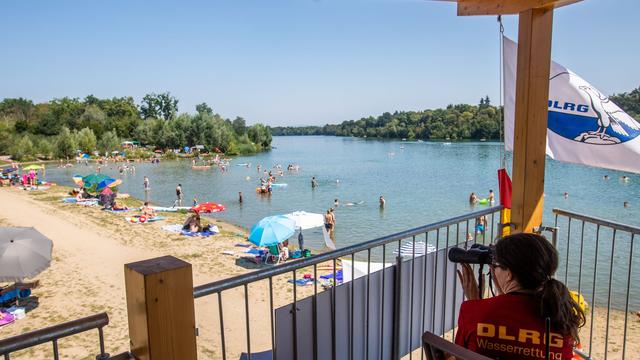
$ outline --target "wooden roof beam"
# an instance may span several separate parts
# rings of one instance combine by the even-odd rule
[[[457,16],[464,16],[487,15],[501,15],[518,14],[526,10],[542,8],[556,8],[572,4],[583,0],[457,0]]]

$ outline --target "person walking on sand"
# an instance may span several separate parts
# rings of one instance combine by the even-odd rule
[[[304,238],[302,233],[302,229],[301,226],[299,230],[298,239],[299,249],[302,251],[304,251]]]

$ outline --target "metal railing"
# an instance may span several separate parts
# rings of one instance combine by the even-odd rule
[[[217,326],[207,329],[210,338],[205,341],[215,343],[211,351],[215,358],[236,358],[243,353],[244,358],[251,359],[251,354],[265,350],[271,352],[274,359],[285,351],[289,351],[292,358],[341,358],[344,349],[348,349],[349,358],[399,358],[421,347],[421,336],[427,330],[444,335],[450,333],[453,340],[458,308],[462,298],[454,268],[446,256],[446,248],[474,241],[483,243],[492,242],[497,234],[500,205],[475,212],[295,261],[194,287],[194,298],[217,302],[217,311],[208,312],[217,318]],[[268,328],[255,319],[264,312],[250,309],[266,296],[253,295],[250,290],[261,283],[268,294]],[[328,286],[324,292],[318,288],[318,276],[323,268],[337,286]],[[282,350],[282,337],[276,336],[284,327],[291,336],[291,350]],[[313,279],[312,287],[298,285],[298,274],[309,272]],[[289,298],[279,310],[274,299],[274,290],[279,297],[286,293]],[[408,256],[395,255],[392,250],[401,251],[403,243],[412,249]],[[337,285],[338,265],[343,260],[343,285]],[[488,221],[484,231],[476,231],[476,223],[481,217]],[[292,315],[284,321],[273,319],[283,309]],[[356,263],[366,263],[366,270],[356,277]],[[318,341],[323,325],[327,336],[323,341]],[[416,253],[416,246],[423,246],[427,255]],[[347,262],[351,264],[350,280],[344,267]],[[349,334],[347,339],[338,338],[338,333]],[[233,293],[232,300],[226,300],[224,295]],[[429,254],[427,244],[437,249]],[[372,265],[377,265],[378,271],[372,271]],[[212,321],[208,319],[205,326],[211,326]],[[239,323],[244,314],[244,324]],[[204,340],[200,331],[200,342]]]
[[[106,313],[98,314],[48,327],[0,340],[0,355],[3,355],[5,360],[10,360],[10,354],[15,352],[45,343],[52,343],[53,359],[59,360],[58,340],[73,335],[96,329],[98,330],[100,352],[96,357],[97,360],[104,360],[113,359],[105,351],[103,331],[104,326],[108,325],[109,321],[108,317]]]
[[[561,261],[556,277],[585,298],[589,307],[587,311],[587,322],[581,331],[581,342],[587,348],[583,350],[590,357],[604,359],[619,354],[623,360],[627,354],[627,345],[629,341],[629,319],[630,309],[640,310],[640,285],[637,280],[633,281],[633,271],[640,267],[640,257],[634,243],[635,238],[640,236],[640,228],[582,214],[559,209],[552,209],[555,216],[555,227],[557,231],[557,247]],[[636,329],[634,336],[636,342],[640,334]],[[611,348],[620,344],[621,348]]]

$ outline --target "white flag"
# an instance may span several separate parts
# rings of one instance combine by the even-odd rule
[[[606,96],[601,93],[589,83],[562,65],[551,62],[546,154],[556,160],[636,173],[640,173],[640,123],[624,112]],[[516,73],[517,63],[517,44],[504,36],[504,50],[505,132],[505,149],[512,151],[514,134]]]

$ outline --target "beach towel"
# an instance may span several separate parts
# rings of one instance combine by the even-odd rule
[[[336,273],[336,279],[337,279],[339,283],[343,281],[343,271],[341,270],[337,270]],[[334,275],[332,271],[331,273],[326,275],[320,276],[321,279],[326,279],[324,280],[332,279]]]
[[[125,217],[124,220],[131,223],[136,224],[140,224],[153,222],[162,220],[166,219],[164,217],[156,216],[152,218],[147,219],[143,222],[139,221],[141,216],[137,215],[130,217]]]
[[[217,233],[212,231],[192,232],[186,230],[182,230],[181,233],[183,235],[191,237],[209,237],[217,234]]]
[[[15,320],[15,316],[7,312],[0,312],[2,314],[2,318],[0,320],[0,327],[14,322]]]
[[[300,279],[296,279],[295,281],[295,284],[299,286],[304,286],[313,285],[314,281],[316,281],[312,278],[304,278]],[[293,279],[289,279],[288,282],[293,284],[294,282],[294,280]]]
[[[165,231],[178,234],[179,233],[182,231],[182,225],[178,224],[171,224],[169,225],[164,225],[160,228]]]
[[[101,210],[113,213],[123,213],[128,212],[131,210],[129,209],[121,209],[117,210],[111,209],[103,209]]]
[[[179,234],[186,236],[195,237],[199,236],[202,237],[207,237],[215,235],[219,233],[219,229],[216,225],[212,225],[209,231],[201,232],[192,232],[185,230],[183,230],[183,226],[179,224],[172,224],[170,225],[166,225],[162,226],[162,229],[168,232]]]
[[[267,251],[255,248],[250,248],[246,250],[245,249],[244,253],[256,255],[263,255]]]

